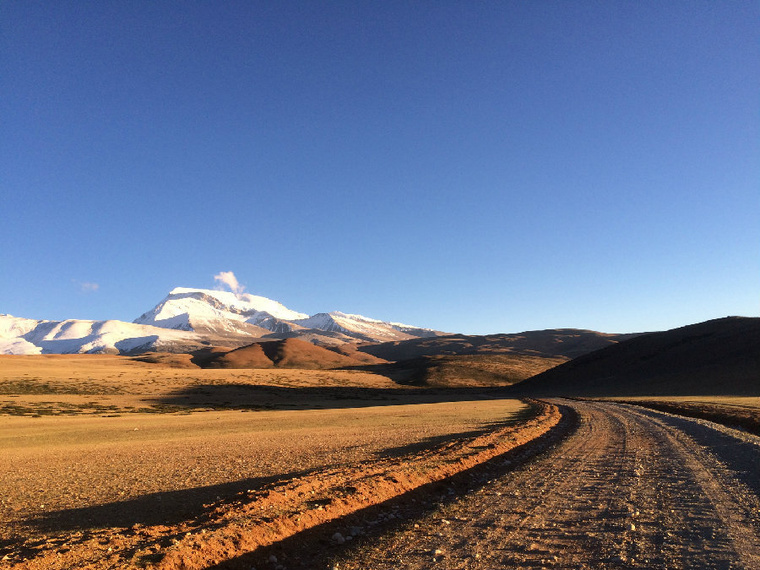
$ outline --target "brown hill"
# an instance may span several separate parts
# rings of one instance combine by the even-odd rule
[[[519,354],[552,358],[570,359],[636,336],[635,334],[610,334],[578,329],[550,329],[510,334],[478,335],[463,335],[459,334],[384,343],[361,345],[359,350],[390,361],[397,361],[429,356],[489,354]]]
[[[728,317],[662,332],[643,335],[577,358],[525,381],[518,386],[521,392],[533,395],[606,396],[693,395],[760,395],[760,318]]]
[[[533,355],[506,353],[477,353],[468,355],[430,356],[403,362],[398,364],[413,364],[417,366],[416,375],[419,384],[434,387],[450,387],[505,386],[514,384],[567,361],[564,357],[548,357]]]
[[[226,352],[207,353],[207,360],[201,365],[211,368],[273,368],[327,369],[351,367],[380,362],[379,358],[367,361],[367,355],[363,355],[359,358],[324,348],[296,338],[258,342]]]

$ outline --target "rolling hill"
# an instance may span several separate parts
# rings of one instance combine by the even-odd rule
[[[361,353],[344,354],[298,339],[288,339],[256,342],[249,345],[228,351],[202,351],[196,355],[193,362],[205,368],[225,368],[236,369],[259,368],[286,368],[319,369],[347,368],[384,362],[381,359]]]
[[[737,395],[760,396],[760,318],[727,317],[665,331],[642,335],[579,357],[524,381],[518,388],[523,394],[540,395],[598,396],[602,397],[703,395]]]

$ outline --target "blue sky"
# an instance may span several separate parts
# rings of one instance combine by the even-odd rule
[[[457,332],[485,333],[566,327],[622,332],[665,329],[727,315],[759,316],[760,279],[760,3],[736,1],[458,2],[48,1],[5,0],[0,6],[0,312],[32,318],[134,319],[177,286],[213,288],[219,271],[232,271],[249,292],[273,298],[302,313],[337,310]]]

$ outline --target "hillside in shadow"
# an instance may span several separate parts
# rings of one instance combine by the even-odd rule
[[[582,356],[528,379],[517,387],[520,394],[539,396],[558,395],[607,397],[689,395],[729,395],[760,396],[760,318],[728,317],[670,330],[639,336]]]
[[[399,361],[422,357],[437,356],[490,354],[514,354],[552,358],[571,359],[637,336],[636,334],[610,334],[578,329],[549,329],[511,334],[476,335],[466,335],[458,334],[385,343],[363,345],[358,348],[361,351],[389,361]]]

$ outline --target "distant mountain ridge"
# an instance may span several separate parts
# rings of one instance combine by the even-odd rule
[[[280,303],[265,297],[214,290],[177,287],[154,307],[130,323],[115,320],[97,321],[71,319],[60,321],[26,319],[9,315],[0,315],[0,354],[108,353],[131,354],[150,351],[187,352],[215,344],[242,346],[260,339],[299,338],[316,344],[339,345],[348,342],[384,342],[436,336],[443,333],[430,329],[389,322],[337,311],[312,315],[291,310]]]
[[[200,289],[176,288],[152,310],[135,319],[135,323],[175,329],[223,335],[234,335],[243,334],[263,336],[273,334],[296,336],[330,333],[324,340],[331,338],[347,341],[381,342],[422,337],[434,337],[443,333],[431,329],[383,321],[359,315],[340,312],[318,313],[312,316],[289,309],[280,303],[264,297],[223,291]]]
[[[65,354],[88,353],[111,353],[130,354],[148,351],[171,351],[176,352],[195,349],[203,345],[202,338],[195,332],[168,329],[113,320],[99,321],[70,319],[62,321],[39,320],[20,318],[9,315],[0,315],[0,354]]]
[[[490,354],[506,353],[571,359],[637,336],[639,333],[615,334],[579,329],[548,329],[542,330],[485,335],[465,335],[461,334],[441,335],[434,338],[424,338],[412,339],[402,342],[387,342],[359,347],[359,350],[383,359],[394,361],[431,356]]]

